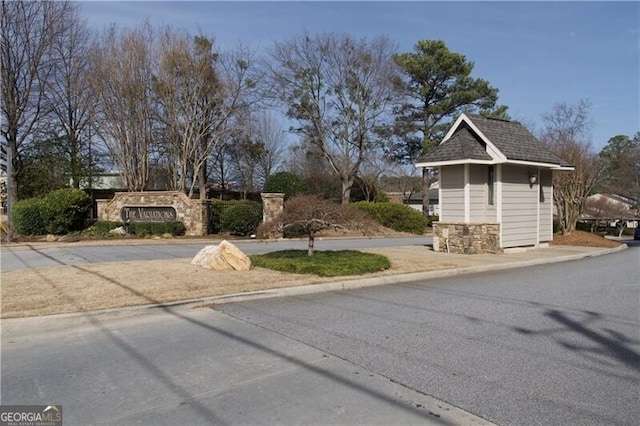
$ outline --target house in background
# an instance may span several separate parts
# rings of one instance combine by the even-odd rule
[[[618,194],[597,193],[587,197],[585,205],[585,211],[579,221],[592,225],[592,231],[600,227],[609,227],[618,228],[621,232],[626,228],[636,228],[640,222],[640,213],[637,200]]]
[[[391,202],[393,202],[406,205],[415,210],[421,213],[423,212],[422,192],[415,192],[406,193],[389,191],[385,193],[389,198]],[[429,196],[429,216],[439,216],[439,182],[435,182],[430,187],[428,192]]]
[[[570,171],[574,169],[571,165],[548,150],[519,122],[488,118],[478,115],[462,114],[455,122],[441,143],[434,150],[417,161],[416,166],[437,169],[440,183],[439,196],[440,218],[434,225],[434,250],[455,253],[498,253],[508,248],[532,246],[541,246],[553,239],[553,193],[552,180],[554,171]]]

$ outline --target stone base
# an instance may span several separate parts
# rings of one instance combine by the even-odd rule
[[[184,193],[177,191],[159,191],[155,192],[116,192],[113,200],[96,200],[98,211],[98,220],[107,221],[122,221],[121,212],[124,207],[172,207],[176,212],[176,220],[182,222],[185,226],[187,236],[207,236],[207,232],[208,214],[207,201],[195,200],[188,198]]]
[[[504,251],[500,247],[500,225],[493,223],[451,223],[437,222],[433,224],[434,239],[434,251],[462,254],[502,253]]]

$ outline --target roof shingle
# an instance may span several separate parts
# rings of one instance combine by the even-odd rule
[[[484,145],[471,131],[466,128],[461,128],[450,138],[446,142],[439,145],[430,153],[420,158],[417,162],[434,162],[451,161],[464,159],[483,160],[491,161],[492,157],[487,153]]]
[[[465,114],[471,122],[508,160],[550,164],[565,167],[573,166],[547,149],[519,122],[488,118],[477,114]],[[430,153],[420,158],[416,163],[428,163],[467,160],[493,160],[486,150],[486,144],[477,133],[463,122],[451,137],[440,144]]]

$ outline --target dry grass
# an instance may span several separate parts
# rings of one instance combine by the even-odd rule
[[[620,246],[622,243],[607,239],[598,235],[576,230],[569,235],[564,235],[558,234],[554,235],[552,244],[557,245],[563,245],[582,246],[595,247],[612,248]]]
[[[83,312],[121,307],[189,300],[230,294],[328,282],[344,279],[356,279],[361,277],[321,278],[317,276],[283,273],[255,267],[249,272],[221,271],[211,271],[190,264],[190,259],[142,261],[62,266],[1,273],[1,318],[36,316],[75,312]],[[473,260],[474,256],[444,257],[437,256],[426,247],[414,246],[365,250],[387,256],[391,262],[390,270],[367,275],[377,276],[448,269],[465,265],[463,259]],[[568,236],[555,235],[553,245],[570,245],[600,247],[617,247],[619,243],[591,234],[577,231]],[[353,232],[344,234],[328,230],[325,236],[353,236]],[[399,235],[391,231],[388,235]]]
[[[2,273],[1,300],[2,318],[35,316],[74,312],[82,312],[137,305],[164,303],[246,292],[327,282],[343,279],[357,279],[361,276],[325,278],[309,275],[284,273],[258,268],[245,272],[233,271],[211,271],[191,264],[189,259],[164,260],[60,266]],[[388,257],[392,265],[389,270],[367,275],[375,276],[450,268],[455,265],[441,261],[425,260],[429,248],[413,248],[409,252],[401,249],[378,251]]]

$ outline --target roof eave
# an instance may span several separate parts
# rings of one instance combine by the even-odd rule
[[[555,170],[564,171],[573,171],[575,168],[572,166],[563,166],[559,164],[555,163],[550,163],[530,161],[520,160],[508,160],[503,162],[503,164],[508,164],[529,166],[543,168],[547,168]]]
[[[421,162],[415,163],[415,167],[434,168],[445,166],[457,165],[472,164],[491,165],[500,163],[499,161],[493,160],[465,159],[457,159],[455,160],[440,161],[428,162]]]

